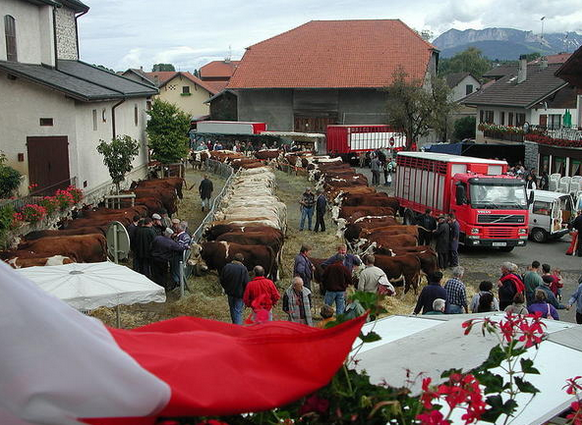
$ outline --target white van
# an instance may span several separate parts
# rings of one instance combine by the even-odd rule
[[[531,239],[536,242],[543,242],[549,239],[557,239],[562,237],[568,233],[567,226],[571,219],[575,217],[575,208],[573,200],[570,194],[565,193],[539,190],[528,191],[528,198],[531,202],[533,192],[533,201],[529,205],[529,234]]]

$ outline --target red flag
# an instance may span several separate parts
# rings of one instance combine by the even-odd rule
[[[363,316],[333,328],[323,330],[288,322],[272,322],[246,327],[197,318],[183,317],[156,323],[132,330],[110,329],[112,335],[121,348],[137,361],[142,367],[169,385],[171,389],[171,400],[156,416],[202,416],[225,415],[266,410],[287,404],[326,385],[344,361],[365,320]],[[97,419],[85,420],[92,424],[152,424],[156,418],[150,418]]]

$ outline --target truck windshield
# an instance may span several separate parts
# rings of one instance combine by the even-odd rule
[[[525,187],[522,185],[494,185],[488,184],[484,185],[476,184],[471,184],[470,195],[470,202],[473,208],[502,209],[527,209],[527,201]]]

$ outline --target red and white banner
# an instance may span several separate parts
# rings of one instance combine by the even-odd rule
[[[155,323],[133,330],[107,328],[99,321],[83,315],[15,273],[12,269],[0,263],[0,425],[36,423],[43,424],[78,424],[80,420],[92,424],[153,424],[158,416],[181,416],[222,415],[264,410],[286,404],[314,391],[328,383],[347,355],[366,318],[359,318],[330,329],[322,330],[288,322],[273,322],[245,327],[209,320],[185,317]]]

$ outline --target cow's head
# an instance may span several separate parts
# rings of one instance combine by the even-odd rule
[[[337,222],[338,217],[339,219],[340,207],[338,206],[334,206],[331,208],[332,218]]]
[[[208,267],[202,256],[203,247],[197,243],[193,243],[190,247],[190,256],[188,260],[188,264],[194,267],[197,273],[207,271]]]

